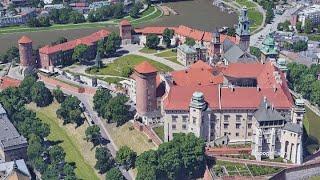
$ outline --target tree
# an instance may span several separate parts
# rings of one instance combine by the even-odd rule
[[[32,93],[31,95],[30,91],[37,80],[36,77],[29,75],[25,77],[21,83],[19,87],[19,89],[21,96],[25,99],[27,103],[31,102],[32,98]]]
[[[134,18],[138,18],[139,16],[139,9],[135,4],[131,9],[129,13],[130,16]]]
[[[116,50],[120,48],[121,42],[121,37],[117,34],[114,32],[112,32],[107,38],[105,45],[105,55],[109,56],[113,56],[116,52]]]
[[[118,168],[114,167],[112,168],[108,171],[106,173],[106,178],[104,179],[109,180],[123,180],[125,179],[122,174],[120,170]]]
[[[126,66],[122,68],[121,71],[121,76],[125,77],[129,77],[133,72],[133,68],[129,66]]]
[[[146,43],[146,47],[150,48],[151,49],[156,49],[158,46],[160,42],[160,39],[157,35],[153,34],[148,34],[147,36]]]
[[[123,3],[117,3],[112,7],[113,9],[113,17],[118,19],[123,17],[124,15],[124,7]]]
[[[88,46],[84,44],[79,44],[81,45],[76,46],[72,55],[72,60],[75,61],[84,62],[87,57],[87,53],[89,48]]]
[[[65,99],[66,98],[64,93],[63,92],[60,88],[55,89],[53,91],[53,95],[56,100],[60,103],[62,103]]]
[[[268,8],[266,12],[266,23],[270,24],[272,20],[274,17],[274,13],[272,8]]]
[[[310,99],[313,103],[318,105],[319,107],[320,103],[320,81],[318,80],[316,81],[314,81],[311,86],[311,93],[312,91]]]
[[[127,146],[123,146],[117,151],[116,156],[116,162],[124,166],[127,170],[131,168],[134,168],[135,164],[136,156],[137,158],[137,153],[132,150]]]
[[[152,150],[144,152],[137,158],[136,166],[138,170],[137,179],[156,179],[160,178],[169,179],[196,179],[203,176],[205,169],[205,144],[203,139],[195,137],[195,135],[191,133],[187,134],[180,133],[175,135],[172,141],[161,144],[157,150]]]
[[[316,79],[313,74],[307,74],[303,76],[302,75],[300,82],[297,86],[297,90],[302,94],[305,99],[310,99],[310,98],[312,91],[311,87],[313,82],[317,80]]]
[[[41,16],[40,18],[39,16],[38,23],[39,21],[39,26],[42,27],[47,27],[51,26],[50,20],[49,17],[45,16]]]
[[[44,148],[41,143],[43,141],[39,138],[41,137],[36,136],[35,134],[31,134],[28,141],[27,156],[31,159],[32,163],[34,159],[35,159],[43,152]]]
[[[97,110],[98,115],[101,116],[104,114],[106,114],[105,112],[105,108],[109,101],[112,97],[109,90],[103,88],[99,88],[96,92],[94,96],[93,97],[94,108],[96,112]]]
[[[77,11],[73,11],[70,13],[69,22],[75,24],[76,24],[85,22],[85,18],[84,15]]]
[[[185,44],[189,46],[194,46],[195,44],[196,43],[194,39],[187,37],[185,41]]]
[[[67,98],[62,102],[60,107],[57,111],[56,113],[58,117],[63,119],[65,125],[66,124],[71,123],[75,123],[78,125],[80,125],[83,121],[83,119],[81,115],[82,113],[82,108],[81,110],[80,105],[81,101],[76,97],[72,96],[67,96]]]
[[[63,178],[66,180],[68,179],[71,180],[77,179],[74,171],[75,167],[69,163],[65,163],[67,164],[64,164],[63,169],[63,173],[65,177]]]
[[[296,24],[296,28],[299,33],[303,32],[302,31],[302,22],[298,21]]]
[[[27,26],[30,27],[40,27],[40,23],[38,19],[35,17],[30,18],[27,22]]]
[[[118,95],[110,100],[107,105],[106,108],[106,117],[108,118],[108,122],[113,122],[117,124],[117,126],[119,126],[125,123],[131,118],[129,110],[129,107],[126,105],[124,104],[126,103],[128,99],[123,95]]]
[[[96,151],[95,156],[97,160],[95,167],[99,172],[101,174],[103,174],[109,170],[114,166],[114,159],[113,159],[111,154],[107,148],[105,147],[99,147],[95,149],[97,150]]]
[[[306,41],[299,40],[299,41],[293,43],[292,48],[294,52],[298,52],[305,51],[308,49],[308,45]]]
[[[174,34],[174,30],[166,28],[163,33],[163,40],[168,48],[169,46],[170,48],[171,43],[171,39],[172,39]]]
[[[261,55],[261,53],[260,49],[256,47],[250,46],[250,54],[251,54],[255,56],[260,59]]]
[[[99,126],[95,125],[91,126],[90,126],[86,129],[85,133],[86,135],[86,139],[92,142],[94,145],[95,146],[99,144],[101,139],[100,129]]]
[[[312,23],[310,19],[306,19],[305,21],[304,30],[305,33],[310,34],[312,32],[313,28],[313,27]]]
[[[31,95],[32,101],[36,103],[37,106],[42,107],[47,106],[52,103],[53,99],[52,95],[49,89],[44,86],[46,85],[42,82],[35,82],[31,89]]]
[[[65,156],[66,155],[62,147],[57,145],[52,146],[49,150],[49,152],[51,163],[55,164],[59,163],[64,162]]]
[[[7,59],[5,60],[8,62],[19,62],[20,57],[19,53],[19,49],[17,47],[13,46],[11,47],[7,50],[5,55]]]
[[[229,29],[228,27],[227,34],[229,36],[235,36],[236,32],[236,29],[234,27],[230,27]]]

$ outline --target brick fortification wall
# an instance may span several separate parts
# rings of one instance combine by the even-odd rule
[[[79,87],[73,86],[69,84],[62,82],[53,78],[51,78],[41,74],[37,74],[39,75],[39,79],[45,82],[46,83],[56,87],[60,87],[61,89],[78,93],[95,94],[96,90],[95,88],[85,87]]]
[[[157,146],[158,146],[163,143],[162,142],[162,141],[152,129],[152,128],[141,123],[137,121],[136,120],[133,124],[134,128],[139,131],[143,132],[148,138],[152,140],[153,143]]]

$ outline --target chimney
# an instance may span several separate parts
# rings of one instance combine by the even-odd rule
[[[261,88],[257,86],[257,91],[260,92],[261,90]]]
[[[277,88],[274,84],[273,86],[273,91],[276,92],[277,90]]]

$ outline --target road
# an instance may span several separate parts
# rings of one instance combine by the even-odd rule
[[[290,19],[291,15],[292,14],[297,11],[300,7],[300,5],[296,5],[288,9],[281,15],[275,15],[275,16],[272,23],[271,24],[267,24],[262,30],[250,36],[250,46],[259,47],[261,46],[262,42],[267,34],[271,32],[276,31],[277,29],[278,24],[285,21]]]
[[[77,93],[63,89],[62,89],[65,94],[70,95],[76,96],[83,104],[86,110],[86,111],[94,122],[94,123],[100,127],[102,137],[106,140],[110,142],[106,145],[113,157],[115,158],[118,148],[113,141],[109,133],[106,128],[103,124],[103,121],[93,109],[92,107],[93,107],[90,102],[91,96],[87,94],[81,93]],[[135,179],[132,177],[134,177],[131,171],[129,171],[129,172],[124,169],[120,167],[120,169],[122,173],[127,180],[131,180]],[[47,87],[52,90],[53,89],[57,88],[56,87],[46,83],[46,87]]]

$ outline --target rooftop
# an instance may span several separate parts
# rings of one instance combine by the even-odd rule
[[[32,40],[28,37],[24,35],[24,36],[21,37],[18,41],[19,44],[23,44],[32,43]]]
[[[137,67],[136,65],[134,69],[139,73],[145,74],[157,72],[157,69],[153,66],[147,61],[143,61],[143,62],[137,65]]]
[[[3,174],[4,179],[9,176],[12,172],[13,171],[15,170],[22,174],[31,178],[31,176],[29,171],[24,160],[22,159],[18,160],[9,162],[0,163],[0,175]],[[0,177],[2,180],[2,176],[0,176]]]

